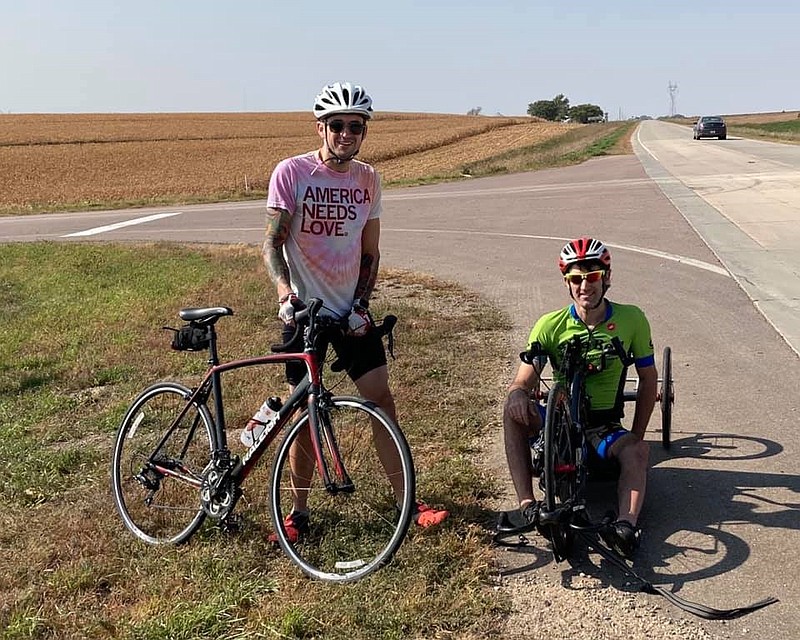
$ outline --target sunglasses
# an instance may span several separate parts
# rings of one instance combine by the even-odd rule
[[[594,283],[598,282],[602,279],[606,272],[605,270],[597,270],[584,273],[580,272],[571,273],[564,275],[565,281],[575,285],[580,285],[584,280],[590,283]]]
[[[354,135],[360,135],[364,132],[366,125],[360,122],[350,122],[346,123],[341,120],[333,120],[327,123],[329,130],[336,134],[342,133],[347,126],[348,132]]]

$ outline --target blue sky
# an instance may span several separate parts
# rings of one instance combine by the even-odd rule
[[[485,114],[523,115],[529,103],[564,93],[572,104],[598,104],[613,118],[670,113],[670,83],[676,84],[675,111],[682,114],[763,112],[800,109],[800,3],[790,0],[707,0],[659,2],[619,0],[558,2],[550,0],[381,0],[341,3],[312,0],[134,0],[0,0],[0,112],[21,113],[64,112],[309,111],[315,95],[325,83],[344,79],[363,85],[372,96],[377,110],[458,113],[480,106]]]

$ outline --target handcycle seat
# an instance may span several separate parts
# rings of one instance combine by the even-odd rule
[[[233,315],[233,309],[223,306],[216,307],[186,308],[180,310],[179,315],[182,320],[193,322],[200,325],[212,325],[220,318],[226,316]]]

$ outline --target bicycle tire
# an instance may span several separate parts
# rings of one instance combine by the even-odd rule
[[[569,399],[565,386],[557,382],[552,388],[548,396],[544,428],[544,467],[543,472],[545,500],[545,509],[551,514],[559,514],[550,521],[545,529],[545,533],[551,543],[555,558],[558,563],[568,556],[574,543],[574,532],[570,525],[570,514],[568,510],[576,497],[578,484],[577,479],[575,430],[570,414]]]
[[[210,461],[214,440],[214,423],[208,408],[202,404],[193,404],[174,431],[169,435],[156,461],[164,468],[173,467],[183,478],[164,473],[147,464],[159,442],[163,438],[186,405],[192,391],[177,383],[165,382],[150,386],[139,395],[127,411],[117,432],[112,461],[112,488],[115,504],[127,529],[139,539],[150,544],[176,544],[186,541],[201,525],[205,517],[200,501],[199,483]]]
[[[674,394],[672,378],[671,347],[667,346],[663,349],[662,366],[662,380],[660,392],[660,405],[662,421],[662,446],[665,450],[669,450],[671,446],[672,405],[674,401]]]
[[[320,474],[314,474],[308,497],[309,521],[308,531],[297,541],[290,540],[284,522],[292,510],[293,482],[289,461],[293,445],[310,455],[309,416],[306,410],[290,428],[275,456],[270,493],[270,513],[279,544],[288,557],[309,577],[329,582],[349,582],[363,578],[388,563],[397,551],[407,532],[415,503],[415,479],[412,455],[404,435],[397,425],[373,403],[354,397],[334,397],[319,411],[323,434],[323,456],[332,476],[337,477],[336,461],[331,455],[332,447],[338,451],[354,489],[351,493],[331,493],[320,485]],[[397,482],[403,493],[402,504],[398,505],[388,476],[373,443],[376,436],[383,437],[399,460]]]

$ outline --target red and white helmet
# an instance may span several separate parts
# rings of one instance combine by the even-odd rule
[[[316,97],[313,111],[317,120],[324,119],[335,114],[358,114],[369,120],[372,116],[372,99],[360,85],[352,85],[348,82],[341,83],[337,82],[326,86]]]
[[[603,243],[597,239],[586,237],[582,237],[570,241],[562,248],[559,259],[559,268],[562,274],[566,274],[570,267],[576,264],[587,262],[601,262],[609,271],[611,268],[611,257],[610,253]]]

